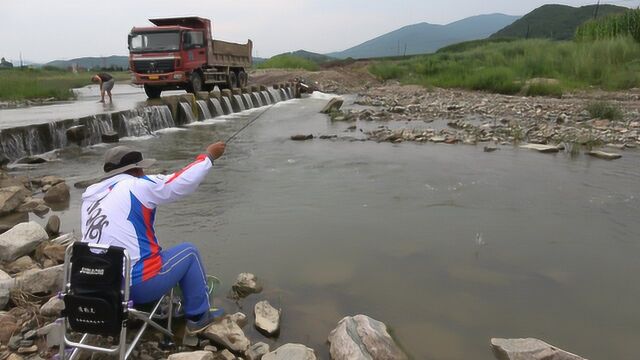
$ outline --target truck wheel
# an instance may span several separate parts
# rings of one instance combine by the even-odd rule
[[[188,92],[194,93],[195,94],[198,92],[202,91],[202,86],[203,84],[201,75],[197,72],[193,72],[190,77],[190,82]]]
[[[228,76],[227,79],[227,85],[229,89],[232,89],[238,87],[237,82],[238,84],[236,72],[230,71]]]
[[[247,86],[248,84],[248,74],[244,71],[240,71],[238,75],[238,86],[241,88],[243,88]]]
[[[145,83],[144,88],[146,94],[150,99],[159,98],[161,94],[162,90],[162,88],[146,84]]]

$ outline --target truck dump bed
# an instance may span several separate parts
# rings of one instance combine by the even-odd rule
[[[209,65],[214,66],[250,67],[252,64],[252,41],[248,40],[246,44],[240,44],[222,41],[220,40],[212,40],[208,55]]]

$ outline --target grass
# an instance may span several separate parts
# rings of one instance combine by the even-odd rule
[[[523,90],[525,95],[530,97],[543,96],[561,98],[563,94],[563,89],[559,84],[547,83],[533,83],[526,86]]]
[[[622,36],[626,36],[631,37],[640,43],[640,9],[633,9],[620,14],[610,15],[600,19],[588,21],[577,28],[575,35],[575,39],[579,41],[590,41],[616,38]]]
[[[257,66],[258,69],[266,69],[270,68],[285,69],[304,69],[310,71],[315,71],[319,69],[318,64],[304,58],[288,54],[284,54],[273,57]]]
[[[73,98],[73,94],[71,89],[84,86],[91,83],[90,79],[92,74],[87,72],[81,73],[73,73],[68,71],[48,68],[49,69],[34,69],[26,68],[24,69],[6,69],[0,70],[0,99],[7,100],[44,99],[52,98],[58,100],[65,100]],[[128,80],[130,77],[128,72],[115,72],[111,73],[117,80]]]
[[[599,102],[594,102],[587,105],[586,109],[589,113],[592,118],[604,119],[613,120],[620,120],[623,118],[623,114],[621,110],[613,104],[603,101],[597,101]]]
[[[535,96],[544,95],[559,96],[564,89],[578,89],[596,87],[608,90],[621,90],[640,86],[640,44],[628,37],[589,42],[557,41],[538,39],[483,43],[479,46],[471,46],[458,52],[444,52],[398,61],[379,61],[369,67],[370,72],[383,80],[396,79],[405,83],[448,88],[463,88],[509,94],[513,94],[525,90],[528,95]],[[558,80],[556,85],[547,84],[531,86],[527,85],[527,79],[546,78]]]

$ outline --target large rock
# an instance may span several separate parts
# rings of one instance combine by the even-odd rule
[[[60,219],[57,215],[51,215],[49,218],[45,227],[45,231],[51,236],[56,236],[59,234],[60,230],[60,226],[61,222]]]
[[[46,185],[53,186],[58,184],[64,182],[64,179],[56,176],[45,176],[40,179],[36,181],[33,183],[39,186],[44,186]]]
[[[407,357],[393,340],[387,331],[386,325],[365,315],[358,315],[351,317],[346,317],[341,320],[338,325],[329,335],[328,340],[330,343],[330,353],[333,360],[352,360],[360,359],[364,360],[377,359],[407,359]]]
[[[22,272],[31,269],[38,268],[38,266],[32,258],[26,255],[25,255],[6,265],[5,267],[8,272],[14,274]]]
[[[53,186],[45,193],[44,197],[44,201],[50,204],[65,203],[69,201],[70,195],[70,190],[67,184],[63,182]]]
[[[19,207],[27,196],[31,195],[31,192],[22,186],[11,186],[4,188],[0,188],[0,216],[11,213]]]
[[[11,314],[4,314],[0,316],[0,343],[6,345],[11,337],[17,332],[21,331],[18,326],[18,319]]]
[[[268,336],[278,335],[280,328],[280,315],[281,311],[276,309],[272,306],[271,306],[267,300],[256,303],[254,308],[255,320],[255,324],[256,328],[264,334]]]
[[[0,216],[0,234],[1,234],[9,230],[15,226],[20,223],[29,221],[29,213],[13,213],[4,216]]]
[[[43,269],[34,269],[28,270],[16,276],[16,286],[25,292],[33,294],[54,293],[61,289],[63,272],[63,265],[59,265]]]
[[[45,230],[36,222],[20,223],[8,231],[0,235],[0,260],[7,261],[12,261],[31,252],[42,242],[48,239],[48,236]]]
[[[265,354],[262,358],[262,360],[317,360],[314,350],[305,346],[301,344],[285,344],[272,352]]]
[[[240,273],[236,279],[236,283],[232,285],[232,290],[238,297],[242,298],[247,296],[253,293],[258,293],[262,290],[262,286],[258,283],[258,279],[254,274],[248,273]]]
[[[492,338],[491,345],[496,359],[501,360],[585,360],[584,358],[557,348],[540,340],[532,338],[520,339],[508,339]]]
[[[50,298],[46,303],[41,306],[39,311],[41,316],[50,317],[59,317],[62,311],[65,308],[64,301],[56,295]]]
[[[101,137],[102,142],[107,143],[118,143],[119,141],[119,136],[117,132],[113,131],[109,131],[102,134]]]
[[[261,360],[265,354],[269,353],[270,349],[269,345],[265,343],[261,342],[257,342],[259,343],[254,344],[245,352],[245,356],[247,360]]]
[[[230,316],[224,316],[223,318],[209,326],[203,333],[202,335],[218,344],[227,348],[232,351],[241,353],[246,351],[250,345],[250,341],[249,341],[240,327]]]
[[[89,137],[89,132],[88,128],[84,125],[78,125],[76,126],[70,127],[70,128],[66,130],[66,135],[69,142],[74,142],[78,144],[83,143],[81,142]]]
[[[614,160],[619,159],[623,156],[621,154],[604,152],[605,151],[591,151],[587,153],[589,154],[590,156],[606,160]]]
[[[555,153],[559,152],[559,148],[556,146],[547,145],[539,144],[524,144],[526,145],[521,145],[520,148],[525,149],[534,150],[543,153]]]
[[[12,287],[13,280],[10,275],[1,270],[0,271],[0,310],[4,309],[8,303],[10,299],[10,291]],[[0,322],[0,328],[2,327],[1,320]]]
[[[60,263],[64,262],[65,254],[66,250],[66,246],[59,244],[51,243],[47,243],[42,249],[42,254],[47,258],[52,260],[56,263]]]
[[[173,354],[168,357],[168,360],[214,360],[213,353],[208,351],[197,351],[193,352],[185,352]]]
[[[31,212],[38,212],[39,210],[43,210],[46,206],[44,200],[40,198],[26,197],[21,205],[16,209],[18,212],[22,212],[26,213]]]
[[[338,98],[332,98],[325,106],[320,112],[326,114],[337,111],[339,111],[344,102],[342,99]]]

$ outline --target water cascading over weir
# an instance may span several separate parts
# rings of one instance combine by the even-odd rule
[[[12,162],[27,157],[41,154],[71,146],[89,146],[104,142],[112,142],[125,137],[136,137],[152,135],[159,130],[183,125],[191,122],[204,120],[274,103],[292,98],[295,88],[290,84],[281,84],[269,89],[265,87],[255,87],[250,91],[242,93],[240,89],[217,91],[209,93],[198,93],[198,99],[192,94],[165,97],[148,101],[146,105],[134,109],[94,115],[71,119],[66,119],[8,128],[0,129],[0,160],[6,159]]]

